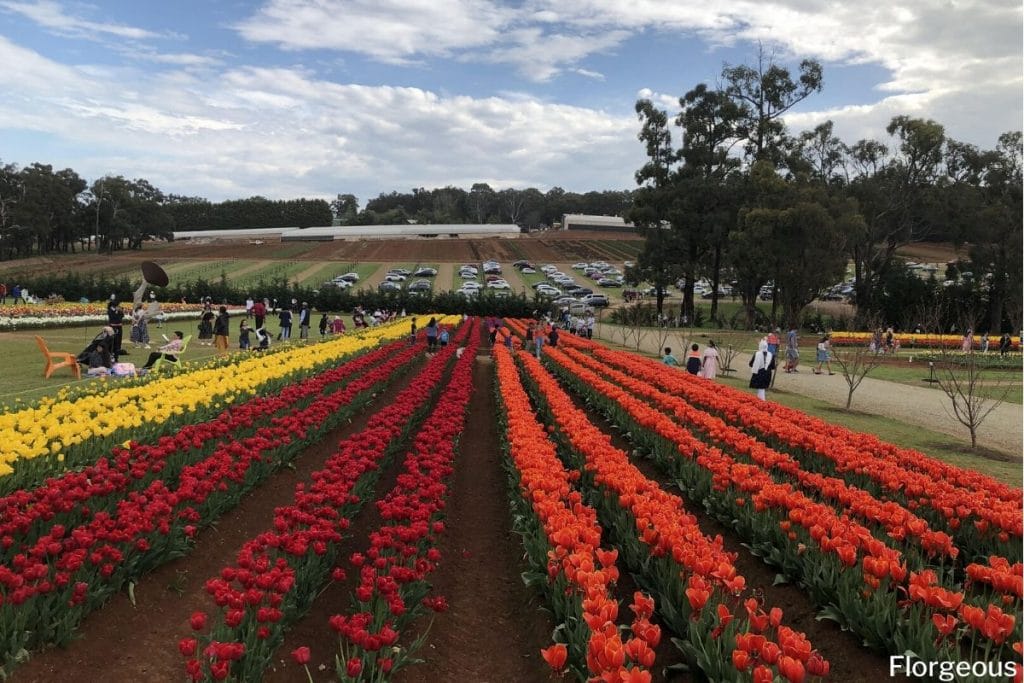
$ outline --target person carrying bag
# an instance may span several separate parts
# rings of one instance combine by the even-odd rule
[[[772,373],[775,368],[775,359],[772,353],[768,352],[768,344],[766,340],[762,339],[759,344],[758,349],[748,364],[751,368],[751,377],[749,387],[757,390],[757,395],[760,400],[765,400],[765,395],[766,389],[771,385]]]

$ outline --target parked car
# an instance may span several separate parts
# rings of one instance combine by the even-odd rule
[[[378,286],[378,291],[382,292],[395,291],[401,291],[401,286],[395,282],[389,281],[383,281]]]
[[[553,265],[548,264],[541,267],[540,270],[545,273],[553,273],[557,271],[557,267]]]
[[[350,272],[339,276],[340,279],[354,283],[359,281],[360,277],[356,272]]]
[[[408,285],[408,291],[412,292],[419,291],[431,291],[431,283],[426,280],[418,280]]]
[[[467,271],[460,271],[459,275],[462,279],[467,280],[475,280],[477,276],[475,273]]]
[[[523,274],[536,274],[537,271],[532,267],[528,266],[522,268],[520,272]]]
[[[532,267],[531,263],[526,260],[517,260],[512,264],[514,268]]]
[[[412,273],[408,269],[400,268],[393,268],[388,270],[388,274],[395,274],[402,275],[407,277]]]
[[[589,306],[596,307],[605,307],[609,305],[609,299],[604,294],[591,294],[585,296],[580,299],[581,302]]]
[[[622,283],[614,279],[610,278],[602,278],[596,282],[600,287],[621,287]]]
[[[579,262],[572,265],[571,268],[575,270],[583,270],[587,268],[588,264],[584,262]]]
[[[502,280],[496,280],[488,283],[487,287],[491,289],[502,290],[510,290],[511,286],[506,281]]]
[[[424,267],[416,270],[413,275],[417,277],[432,277],[437,275],[437,270],[433,268],[429,267]]]
[[[478,290],[482,288],[482,286],[479,282],[473,281],[471,282],[466,282],[462,284],[462,289],[471,289]]]
[[[407,278],[407,276],[396,273],[390,273],[385,276],[384,280],[388,282],[396,283],[400,282],[404,282]]]

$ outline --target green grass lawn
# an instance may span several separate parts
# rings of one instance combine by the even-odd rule
[[[8,410],[19,403],[30,402],[53,394],[63,386],[85,386],[106,381],[115,383],[117,379],[85,378],[76,381],[69,368],[58,369],[48,380],[43,377],[44,359],[34,339],[35,334],[43,337],[51,351],[69,352],[76,355],[86,347],[102,328],[103,324],[40,330],[26,330],[0,334],[5,363],[4,381],[0,394],[0,409]],[[128,340],[130,326],[125,326],[123,347],[130,353],[121,359],[140,367],[145,364],[149,353],[164,343],[161,334],[171,337],[175,329],[194,336],[184,357],[191,361],[207,359],[216,356],[216,349],[197,345],[196,340],[198,333],[198,319],[169,321],[160,329],[152,322],[149,327],[152,349],[133,348]],[[232,320],[232,330],[237,332],[238,320]],[[232,347],[237,347],[237,340],[232,337]]]
[[[1022,404],[1021,372],[1014,370],[993,370],[984,370],[981,379],[983,383],[981,395],[991,398],[1001,398],[1011,403]],[[926,363],[916,361],[912,363],[908,362],[904,365],[881,365],[872,370],[868,376],[875,379],[880,379],[919,387],[932,388],[937,391],[942,390],[937,383],[924,381],[930,377],[929,370]]]

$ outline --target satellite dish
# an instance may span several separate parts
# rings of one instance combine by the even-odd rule
[[[158,264],[149,261],[141,262],[141,268],[144,281],[150,285],[158,287],[166,287],[170,281],[167,274]]]

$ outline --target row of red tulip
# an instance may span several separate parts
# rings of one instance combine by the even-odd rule
[[[901,545],[904,551],[913,545],[919,545],[929,557],[937,557],[941,563],[956,557],[959,552],[947,534],[931,530],[926,522],[893,501],[882,502],[866,491],[850,486],[841,479],[806,471],[794,457],[775,450],[711,414],[696,408],[677,396],[659,390],[648,382],[619,371],[578,351],[566,350],[566,354],[575,363],[597,373],[675,418],[710,444],[742,456],[765,469],[777,479],[783,478],[794,483],[837,508],[838,512],[880,526],[888,536]]]
[[[800,577],[816,601],[833,606],[828,613],[862,635],[868,643],[900,653],[911,643],[918,656],[954,657],[955,642],[937,639],[934,623],[928,618],[913,618],[899,607],[907,572],[903,556],[873,536],[869,529],[837,514],[831,507],[813,501],[789,484],[777,484],[761,466],[738,463],[725,453],[694,438],[689,431],[629,393],[570,360],[565,353],[550,351],[549,356],[563,369],[563,376],[594,402],[607,404],[619,422],[630,429],[639,426],[632,436],[652,448],[675,473],[686,488],[725,518],[741,523],[739,530],[748,535],[753,547],[789,573]],[[851,573],[848,569],[857,566],[859,559],[861,572]],[[745,503],[749,494],[754,509]]]
[[[389,362],[367,370],[357,381],[344,385],[333,384],[337,390],[306,406],[293,409],[247,436],[220,438],[211,452],[182,467],[176,477],[155,479],[142,488],[122,491],[114,510],[92,512],[80,501],[81,521],[70,525],[55,524],[0,567],[0,631],[11,635],[3,640],[0,658],[6,668],[14,664],[21,649],[66,643],[84,616],[143,573],[189,550],[196,532],[236,504],[241,496],[328,428],[346,418],[368,397],[367,390],[386,383],[410,358],[401,353]],[[128,474],[108,467],[96,474],[109,474],[113,483],[97,481],[99,487],[113,487]],[[172,460],[175,455],[161,452],[162,456]],[[53,496],[44,494],[41,499],[52,500]],[[45,525],[45,517],[34,526]]]
[[[509,351],[503,345],[493,348],[499,395],[503,411],[507,455],[517,476],[516,485],[522,496],[514,502],[525,518],[536,519],[536,529],[520,529],[531,562],[544,572],[542,582],[566,642],[558,643],[542,651],[547,662],[558,673],[567,667],[582,679],[640,683],[649,682],[655,649],[661,637],[660,627],[650,623],[654,601],[638,592],[634,597],[632,635],[624,642],[616,624],[620,607],[611,590],[619,576],[616,551],[601,549],[601,529],[595,509],[585,504],[579,491],[572,488],[579,472],[567,472],[531,406]]]
[[[355,591],[355,613],[335,614],[329,618],[330,627],[338,634],[340,642],[338,680],[354,683],[358,681],[383,681],[409,663],[422,641],[422,637],[403,647],[395,646],[403,632],[426,608],[441,612],[447,606],[443,596],[429,596],[430,587],[426,579],[442,559],[435,540],[446,530],[442,517],[448,490],[447,479],[452,474],[458,438],[464,430],[467,405],[473,396],[472,371],[480,336],[471,332],[470,339],[433,411],[416,435],[393,489],[375,503],[384,524],[370,534],[366,554],[353,554],[349,561],[359,573],[360,582]]]
[[[834,426],[773,402],[754,402],[744,393],[682,373],[665,373],[664,367],[652,361],[620,352],[596,350],[594,356],[668,392],[677,395],[770,443],[789,449],[809,469],[826,473],[834,471],[848,482],[883,498],[895,498],[911,511],[927,519],[934,529],[951,533],[957,545],[970,559],[995,554],[1019,561],[1021,555],[1021,539],[1024,520],[1020,503],[1022,492],[974,472],[946,465],[917,452],[882,444],[876,438]]]
[[[273,527],[244,543],[233,566],[224,567],[218,576],[207,580],[205,589],[219,609],[209,630],[206,612],[193,614],[192,626],[199,636],[182,640],[178,645],[186,660],[185,670],[190,680],[258,680],[268,665],[288,625],[303,614],[329,578],[340,543],[352,517],[372,493],[383,462],[399,450],[437,392],[443,389],[442,378],[454,353],[454,345],[436,354],[391,403],[374,414],[365,428],[341,442],[338,449],[312,477],[312,484],[298,484],[292,504],[275,509]],[[461,326],[455,341],[463,339],[469,326]],[[409,353],[418,354],[421,350],[410,346]]]
[[[659,586],[661,611],[673,629],[688,640],[684,650],[712,681],[772,677],[777,673],[788,681],[802,681],[806,675],[823,676],[828,673],[829,665],[803,635],[782,624],[782,610],[776,607],[767,609],[749,592],[744,577],[738,573],[734,564],[736,555],[723,550],[721,536],[711,540],[702,533],[695,517],[687,512],[680,498],[667,492],[632,465],[627,454],[611,444],[611,437],[595,426],[533,356],[523,351],[518,358],[564,439],[580,457],[589,482],[597,489],[596,498],[604,503],[602,511],[612,522],[605,525],[622,535],[617,540],[629,563],[638,569],[646,565],[651,582]],[[737,647],[736,635],[754,632],[772,643],[763,656],[751,654],[747,660],[734,660],[733,652]],[[554,358],[565,355],[557,350],[546,350]]]
[[[304,406],[321,396],[343,390],[350,401],[373,386],[361,374],[404,349],[404,345],[396,342],[358,357],[342,365],[268,395],[255,397],[245,402],[225,408],[219,415],[207,421],[185,426],[174,434],[161,437],[152,444],[132,442],[117,447],[91,465],[50,479],[36,488],[22,489],[0,498],[0,562],[8,562],[15,554],[24,552],[30,555],[41,551],[29,547],[42,535],[50,535],[54,527],[69,528],[81,523],[84,518],[102,512],[113,512],[127,491],[142,489],[158,477],[165,480],[175,478],[184,466],[209,455],[215,447],[225,441],[237,441],[270,421],[274,417]],[[392,368],[400,368],[409,359],[404,357],[387,364]]]

